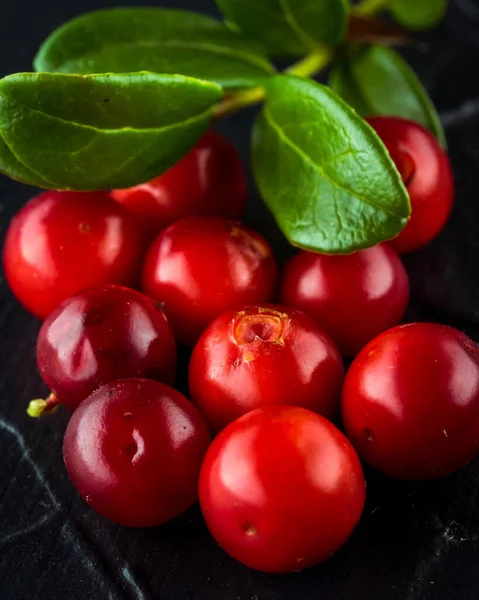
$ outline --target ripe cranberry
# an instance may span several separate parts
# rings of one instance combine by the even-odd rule
[[[439,234],[447,221],[453,205],[454,197],[453,175],[448,157],[434,136],[422,126],[414,122],[398,117],[377,117],[366,119],[376,131],[387,148],[401,175],[410,197],[412,211],[410,220],[400,235],[388,243],[399,253],[407,253],[423,247]]]
[[[234,146],[220,134],[214,131],[208,131],[187,155],[165,173],[150,182],[132,188],[112,191],[113,197],[127,208],[139,220],[150,239],[176,220],[195,214],[214,214],[237,218],[242,216],[246,202],[246,178],[241,160]]]
[[[268,572],[282,573],[302,570],[323,561],[339,549],[351,534],[360,517],[365,502],[365,483],[360,462],[353,448],[344,435],[322,416],[298,407],[271,406],[252,411],[232,423],[217,436],[207,453],[201,469],[199,491],[200,504],[209,530],[226,552],[249,567]]]
[[[3,256],[5,273],[11,288],[21,303],[36,316],[43,319],[62,301],[85,287],[107,283],[132,285],[137,281],[143,250],[143,244],[137,224],[108,194],[101,192],[88,193],[47,191],[32,199],[12,220],[6,237]]]
[[[251,307],[240,311],[231,310],[224,313],[209,325],[195,347],[190,364],[189,379],[191,398],[205,417],[213,432],[217,432],[238,417],[254,409],[273,404],[300,406],[327,416],[334,416],[338,410],[344,370],[339,352],[324,331],[307,315],[294,309],[272,305]]]
[[[380,335],[364,348],[354,361],[347,375],[343,393],[342,406],[344,424],[349,437],[361,456],[374,467],[390,476],[405,479],[431,479],[453,472],[473,458],[479,449],[479,371],[478,352],[471,339],[455,329],[437,324],[416,323],[397,327]]]
[[[157,237],[146,256],[143,272],[143,291],[163,304],[165,312],[180,342],[192,346],[210,322],[225,310],[233,307],[265,302],[272,300],[277,282],[277,267],[271,249],[264,239],[255,232],[236,221],[220,217],[192,217],[176,222]]]
[[[282,303],[295,307],[309,314],[322,325],[345,356],[354,356],[364,345],[378,334],[396,324],[401,320],[407,306],[409,297],[409,285],[407,273],[395,252],[386,246],[381,245],[345,256],[330,256],[315,254],[303,251],[290,259],[285,268],[280,294]]]
[[[145,527],[159,525],[181,514],[195,502],[201,462],[210,442],[207,425],[192,404],[178,392],[164,384],[150,380],[133,378],[112,382],[94,392],[74,413],[67,427],[63,448],[65,464],[72,481],[87,504],[103,516],[119,524],[135,527]]]
[[[172,383],[175,377],[176,361],[176,346],[172,332],[163,313],[151,299],[137,291],[119,286],[109,285],[85,290],[61,303],[44,322],[40,330],[37,342],[37,362],[41,376],[54,394],[54,398],[50,398],[47,406],[34,400],[30,412],[33,417],[61,402],[73,410],[90,394],[101,385],[123,377],[141,376]]]

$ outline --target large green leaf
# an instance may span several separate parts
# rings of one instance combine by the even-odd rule
[[[443,19],[447,9],[448,0],[390,0],[390,10],[395,20],[405,27],[417,30],[425,30],[435,26]]]
[[[262,196],[275,217],[280,228],[292,244],[310,250],[333,254],[347,253],[373,245],[396,236],[405,225],[410,214],[409,199],[400,176],[381,141],[366,122],[328,88],[311,81],[295,77],[279,76],[272,79],[267,88],[266,104],[255,125],[252,153],[253,171]]]
[[[380,115],[394,115],[414,120],[427,128],[445,145],[444,131],[436,111],[424,88],[407,62],[395,51],[389,48],[377,46],[366,46],[355,50],[333,67],[330,78],[330,87],[363,116]]]
[[[26,73],[9,76],[0,81],[0,171],[16,179],[43,187],[62,189],[90,190],[132,186],[150,179],[164,171],[178,160],[192,147],[207,128],[211,118],[213,106],[221,99],[221,89],[215,84],[181,76],[162,76],[149,73],[94,75],[36,74]]]
[[[32,171],[20,162],[7,145],[0,135],[0,173],[7,175],[12,179],[31,185],[51,189],[57,187],[54,183],[46,180],[36,173]]]
[[[229,22],[233,23],[243,30],[260,40],[272,55],[294,55],[303,54],[320,45],[337,46],[345,36],[350,6],[347,0],[217,0],[217,4]]]
[[[262,49],[242,34],[232,31],[219,21],[193,12],[155,8],[120,8],[103,10],[86,14],[68,22],[55,31],[44,43],[37,54],[34,64],[36,71],[72,73],[120,73],[146,71],[163,74],[181,74],[215,82],[225,88],[237,88],[257,86],[270,76],[273,70]]]

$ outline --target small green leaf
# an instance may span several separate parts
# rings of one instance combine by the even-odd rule
[[[380,115],[392,115],[410,119],[421,124],[430,130],[438,139],[442,145],[446,145],[443,129],[435,108],[419,80],[407,62],[395,50],[378,46],[368,46],[354,49],[350,55],[335,65],[332,70],[329,82],[333,90],[352,106],[363,116]]]
[[[180,74],[214,82],[225,88],[241,88],[261,85],[274,71],[261,48],[243,35],[232,31],[224,24],[214,19],[192,12],[154,8],[120,8],[103,10],[85,14],[68,22],[55,31],[44,43],[35,58],[34,64],[36,71],[72,73],[120,73],[146,71],[163,74]]]
[[[272,79],[267,88],[266,104],[255,125],[252,153],[253,170],[260,192],[282,231],[293,245],[310,250],[331,254],[343,254],[371,246],[396,236],[405,225],[410,214],[409,199],[401,179],[386,149],[376,134],[355,112],[328,88],[312,81],[295,77],[278,76]]]
[[[335,46],[339,44],[345,36],[350,8],[349,0],[216,0],[218,6],[229,22],[233,23],[262,42],[272,55],[299,55],[315,49],[320,45]]]
[[[94,75],[36,74],[27,73],[8,76],[0,81],[0,171],[16,179],[42,187],[61,189],[90,190],[127,187],[149,180],[167,169],[184,155],[196,142],[209,125],[213,107],[221,98],[221,89],[214,84],[181,76],[162,76],[149,73]]]
[[[415,30],[425,30],[433,27],[439,23],[443,18],[447,10],[448,0],[391,0],[390,5],[390,10],[395,20],[402,25],[407,28]]]

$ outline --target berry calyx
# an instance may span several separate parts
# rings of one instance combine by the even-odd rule
[[[232,329],[234,338],[238,345],[250,344],[256,341],[267,342],[284,346],[284,337],[289,323],[289,319],[287,314],[269,307],[259,307],[256,309],[248,309],[238,312],[233,321]]]

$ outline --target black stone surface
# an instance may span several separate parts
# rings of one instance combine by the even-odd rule
[[[362,522],[348,544],[332,559],[307,573],[278,577],[254,572],[228,558],[208,535],[197,506],[168,526],[147,530],[127,530],[104,520],[85,507],[67,478],[62,462],[61,445],[68,414],[59,411],[53,418],[33,422],[24,414],[27,401],[46,392],[36,371],[34,356],[35,335],[40,324],[16,303],[2,277],[0,287],[0,600],[405,600],[479,599],[479,460],[444,480],[426,484],[397,483],[367,470],[368,499]],[[424,53],[406,52],[437,105],[445,126],[457,183],[457,205],[448,227],[430,247],[406,260],[412,283],[412,304],[407,318],[451,323],[479,341],[479,198],[477,182],[479,171],[479,4],[478,0],[453,0],[445,23],[434,32],[424,36],[429,49]],[[135,2],[115,0],[0,0],[0,74],[30,70],[33,54],[46,35],[68,18],[91,9]],[[290,252],[250,183],[250,206],[247,220],[267,236],[283,260]],[[11,215],[36,191],[0,176],[0,223],[2,238]],[[237,144],[246,162],[248,156],[249,130],[254,113],[252,109],[221,123],[219,128]],[[178,0],[170,5],[216,13],[213,0]],[[186,388],[184,357],[179,387]]]

